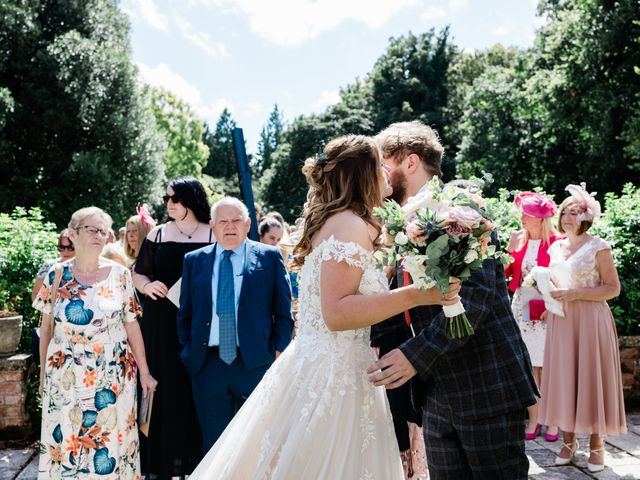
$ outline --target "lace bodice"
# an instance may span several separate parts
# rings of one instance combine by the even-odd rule
[[[551,269],[555,283],[558,288],[572,288],[595,287],[601,284],[601,279],[596,264],[596,253],[605,249],[610,249],[610,246],[602,239],[595,237],[591,237],[575,252],[567,258],[566,247],[566,240],[557,241],[549,247],[550,263],[549,269]]]
[[[370,328],[334,332],[328,331],[322,315],[320,297],[320,284],[321,266],[323,261],[343,261],[352,266],[362,269],[363,273],[358,291],[358,293],[365,295],[388,291],[388,285],[385,275],[376,265],[376,261],[371,253],[356,243],[339,241],[332,236],[318,245],[307,257],[300,274],[299,293],[300,316],[299,320],[298,339],[300,340],[306,337],[322,337],[326,340],[331,339],[336,340],[340,339],[351,340],[360,339],[368,343]]]

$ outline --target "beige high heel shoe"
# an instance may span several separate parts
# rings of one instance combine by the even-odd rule
[[[563,442],[563,448],[569,449],[571,453],[570,457],[566,458],[561,457],[558,455],[555,459],[555,465],[560,466],[569,465],[573,461],[575,454],[579,447],[579,443],[577,439],[578,438],[574,438],[573,446],[569,444]]]
[[[605,446],[599,448],[590,450],[590,454],[596,454],[602,458],[603,462],[602,464],[593,464],[588,462],[587,465],[589,472],[594,473],[604,470],[605,464],[604,466],[605,456]]]

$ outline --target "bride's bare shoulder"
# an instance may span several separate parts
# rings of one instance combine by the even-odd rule
[[[369,231],[369,225],[362,218],[350,211],[344,211],[335,214],[328,218],[323,226],[312,241],[316,245],[332,236],[337,240],[344,242],[354,242],[371,251],[373,247]]]

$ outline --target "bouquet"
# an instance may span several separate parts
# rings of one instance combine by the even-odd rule
[[[496,228],[485,212],[485,203],[481,195],[483,181],[479,179],[450,182],[442,187],[438,178],[434,177],[419,194],[412,196],[403,208],[394,201],[386,201],[384,207],[376,209],[375,213],[383,220],[387,247],[375,253],[376,258],[381,266],[392,266],[401,261],[403,267],[411,276],[415,285],[424,290],[436,287],[443,293],[448,290],[450,277],[456,277],[463,283],[475,271],[480,269],[485,259],[495,258],[509,264],[510,256],[496,251],[496,247],[491,244],[491,234]],[[473,329],[466,316],[461,301],[454,305],[442,306],[447,320],[447,337],[460,338],[473,334]]]
[[[551,278],[551,273],[550,269],[546,267],[536,266],[531,271],[523,280],[522,285],[524,287],[536,288],[542,295],[544,300],[546,310],[561,317],[564,317],[564,312],[562,303],[552,297],[551,292],[557,290]]]

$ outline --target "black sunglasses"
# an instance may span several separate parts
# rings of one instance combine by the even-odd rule
[[[57,249],[59,252],[66,251],[74,251],[75,249],[73,245],[57,245]]]
[[[163,200],[165,204],[170,200],[175,204],[179,203],[180,201],[180,197],[176,194],[175,193],[172,195],[165,195],[163,196]]]

